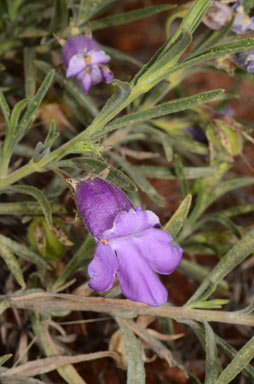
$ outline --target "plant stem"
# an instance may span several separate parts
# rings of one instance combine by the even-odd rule
[[[43,313],[58,310],[83,311],[91,311],[103,313],[117,314],[119,315],[136,317],[138,315],[153,315],[171,318],[177,320],[184,320],[188,319],[200,321],[204,320],[223,323],[244,325],[254,327],[254,315],[236,314],[232,312],[213,310],[207,310],[191,309],[183,307],[174,307],[166,304],[160,307],[152,307],[148,305],[127,300],[88,297],[82,298],[76,295],[66,294],[42,293],[33,293],[31,294],[25,294],[17,296],[8,296],[9,304],[16,308],[32,310],[38,311]],[[8,297],[3,296],[3,300]]]
[[[22,167],[12,173],[8,176],[0,179],[0,188],[4,188],[33,173],[34,172],[42,172],[47,169],[48,164],[60,159],[66,155],[66,154],[71,153],[76,144],[82,141],[86,138],[92,137],[96,136],[96,131],[103,126],[104,126],[133,101],[142,93],[138,91],[137,87],[133,88],[131,93],[124,103],[117,108],[103,120],[97,119],[84,131],[49,154],[36,163],[32,160],[28,163]]]

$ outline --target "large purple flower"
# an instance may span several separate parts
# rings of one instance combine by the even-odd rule
[[[105,291],[111,288],[117,275],[123,295],[132,300],[145,303],[154,306],[159,306],[167,300],[167,291],[155,273],[166,274],[172,273],[180,263],[183,252],[179,245],[172,241],[172,237],[166,232],[155,227],[160,225],[159,219],[153,212],[148,210],[144,211],[139,207],[135,209],[129,200],[120,189],[113,184],[98,178],[81,182],[77,188],[75,197],[79,212],[88,228],[95,238],[97,245],[94,258],[88,267],[88,273],[90,277],[89,285],[93,290]]]
[[[114,77],[112,73],[106,65],[111,58],[100,48],[99,44],[89,37],[80,35],[81,36],[71,36],[66,42],[63,48],[63,58],[66,69],[66,77],[68,78],[74,76],[80,84],[84,93],[88,93],[92,85],[104,81],[107,83],[111,83]]]

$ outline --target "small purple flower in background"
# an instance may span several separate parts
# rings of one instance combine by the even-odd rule
[[[81,36],[71,36],[66,42],[63,48],[63,58],[66,69],[66,77],[68,78],[74,76],[80,84],[84,93],[88,93],[92,85],[105,81],[106,83],[110,83],[113,81],[114,77],[106,64],[110,61],[110,57],[100,48],[99,44],[89,37],[80,35]]]
[[[201,143],[208,145],[208,141],[206,135],[204,131],[201,127],[197,125],[192,125],[194,126],[189,126],[184,129],[189,132],[192,136],[193,139]]]
[[[216,1],[211,1],[211,6],[208,11],[206,15],[204,16],[203,21],[208,27],[214,30],[219,30],[227,25],[230,20],[231,20],[233,16],[233,12],[231,8],[225,4],[220,3],[222,2]]]
[[[249,31],[254,30],[254,17],[249,17],[244,11],[244,9],[241,3],[242,2],[238,2],[234,4],[232,8],[235,14],[235,18],[233,23],[232,30],[234,32],[237,34],[243,34]]]
[[[155,273],[170,274],[176,269],[180,262],[183,250],[172,239],[169,233],[154,227],[160,225],[159,219],[153,212],[148,210],[144,211],[139,207],[135,209],[130,201],[122,191],[113,184],[99,178],[82,182],[77,187],[75,197],[78,210],[89,230],[95,238],[97,245],[94,258],[88,267],[88,273],[90,277],[89,288],[100,291],[106,291],[111,288],[117,275],[123,295],[132,300],[145,303],[154,306],[159,306],[167,301],[167,291]]]
[[[250,73],[254,73],[254,50],[250,50],[252,51],[245,51],[239,52],[234,55],[234,63],[239,67],[246,70]]]

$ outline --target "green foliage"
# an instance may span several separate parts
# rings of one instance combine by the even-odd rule
[[[184,367],[192,364],[193,356],[182,359],[182,347],[194,331],[205,353],[204,384],[228,384],[239,375],[253,384],[254,378],[253,358],[254,340],[250,333],[233,326],[254,326],[254,315],[250,284],[253,277],[250,272],[254,247],[254,229],[249,215],[254,211],[250,192],[254,182],[252,166],[248,153],[253,151],[253,131],[250,116],[243,116],[240,124],[222,108],[239,103],[238,90],[247,98],[240,85],[253,81],[253,75],[235,66],[235,53],[254,50],[254,39],[251,34],[237,35],[232,32],[234,16],[224,28],[214,31],[200,25],[212,2],[208,0],[195,0],[181,5],[167,4],[151,5],[137,9],[128,8],[127,1],[103,0],[57,0],[53,1],[5,0],[0,3],[0,110],[0,227],[0,256],[3,267],[0,312],[3,316],[2,335],[9,334],[11,350],[14,338],[19,347],[12,351],[16,367],[0,369],[0,381],[12,380],[12,370],[19,369],[21,381],[36,382],[28,372],[31,362],[34,370],[46,361],[49,365],[43,375],[55,369],[66,383],[85,384],[82,369],[75,370],[70,358],[78,356],[59,356],[64,347],[60,343],[68,343],[68,355],[77,339],[67,332],[75,333],[79,326],[65,328],[64,318],[68,315],[72,321],[74,311],[78,311],[78,319],[83,321],[82,311],[97,312],[99,322],[102,312],[111,316],[104,330],[103,341],[110,340],[110,351],[90,353],[81,362],[107,356],[115,359],[118,365],[127,364],[127,383],[144,384],[146,379],[144,363],[149,360],[147,348],[171,365],[176,366],[193,384],[201,381]],[[121,292],[117,282],[109,293],[91,291],[87,284],[87,267],[93,256],[98,239],[85,232],[76,210],[71,189],[67,182],[69,178],[79,181],[98,176],[106,179],[125,191],[134,204],[156,212],[160,217],[163,227],[183,249],[185,255],[179,266],[177,279],[163,278],[169,291],[169,302],[158,309],[117,297]],[[71,35],[84,34],[89,35],[96,30],[105,30],[105,40],[113,45],[102,47],[110,57],[115,78],[111,85],[98,84],[86,96],[75,79],[66,79],[61,54],[61,46]],[[146,44],[146,53],[130,54],[120,28],[116,30],[121,44],[114,44],[115,27],[134,28],[132,23],[147,18],[147,40],[154,33],[155,37]],[[153,46],[158,30],[149,16],[166,17],[166,39],[154,53]],[[227,340],[227,332],[220,332],[227,323],[240,334],[238,352]],[[20,361],[34,356],[34,349],[29,350],[35,341],[40,345],[42,353],[59,361],[40,359],[37,352],[36,361],[24,363]],[[227,89],[204,89],[217,87],[213,80],[218,74],[231,84]],[[173,322],[183,322],[190,329],[179,336],[174,334]],[[82,324],[79,337],[86,335],[87,349],[92,349],[90,330]],[[0,365],[12,365],[9,349],[0,358]],[[116,346],[112,346],[111,335],[117,326],[119,339]],[[243,1],[244,11],[249,14],[254,6],[252,1]],[[160,328],[157,320],[155,332],[153,321],[165,317],[168,325]],[[190,132],[189,127],[203,129],[203,138]],[[28,346],[24,356],[19,353],[31,336],[32,342]],[[186,304],[176,307],[172,305],[175,298]],[[139,60],[151,55],[145,64]],[[174,341],[179,337],[187,338],[180,342]],[[221,323],[216,329],[211,322]],[[97,372],[102,382],[106,379]],[[211,75],[211,81],[203,83]],[[99,41],[103,34],[96,35]]]

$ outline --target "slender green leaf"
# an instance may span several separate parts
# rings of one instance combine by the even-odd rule
[[[49,32],[52,33],[56,33],[66,28],[68,24],[68,5],[66,0],[55,0],[54,3],[54,7],[53,14],[49,28]]]
[[[24,64],[25,84],[25,94],[27,98],[33,98],[35,94],[36,90],[36,68],[34,64],[35,56],[35,52],[34,48],[29,47],[25,47],[24,50]]]
[[[167,166],[140,165],[136,166],[135,166],[145,177],[149,177],[157,179],[175,179],[176,177],[174,171]],[[209,167],[184,167],[184,175],[186,179],[192,179],[201,178],[205,177],[214,173],[215,171],[213,168]],[[254,204],[253,206],[253,211],[254,209]]]
[[[116,320],[120,328],[123,338],[128,362],[127,379],[127,384],[145,384],[145,375],[144,364],[141,355],[141,351],[134,334],[121,320],[121,319],[116,317]]]
[[[0,215],[26,215],[30,216],[38,215],[42,215],[43,213],[41,206],[37,202],[29,201],[22,201],[22,202],[0,203]],[[51,204],[52,214],[61,215],[66,215],[68,212],[68,210],[63,204]]]
[[[9,300],[5,299],[4,299],[0,301],[0,315],[2,315],[9,307],[10,309],[10,304]]]
[[[93,136],[98,135],[98,134],[103,132],[103,127],[111,118],[111,116],[114,116],[114,111],[126,101],[129,96],[131,92],[131,89],[129,83],[120,81],[115,82],[116,86],[117,84],[117,89],[109,99],[103,107],[99,114],[95,119],[93,123],[93,126],[96,126],[96,130],[92,127],[93,131],[90,135]],[[90,131],[88,127],[87,132]]]
[[[197,323],[191,320],[185,320],[182,322],[190,326],[198,338],[202,345],[205,350],[205,334],[203,328]],[[237,352],[233,347],[224,340],[218,336],[219,335],[214,334],[215,336],[217,345],[218,345],[232,360],[237,353]],[[243,372],[251,381],[251,383],[254,379],[254,367],[249,364],[244,368]]]
[[[52,268],[49,262],[48,262],[43,258],[39,255],[25,246],[5,236],[1,235],[0,236],[0,248],[5,247],[18,256],[28,261],[37,265],[48,269],[52,269]]]
[[[130,179],[122,172],[116,168],[110,165],[109,168],[108,164],[100,160],[89,158],[73,158],[69,160],[63,160],[57,163],[56,162],[57,167],[69,167],[82,170],[93,175],[97,175],[97,176],[108,168],[108,173],[106,177],[109,181],[119,186],[119,187],[128,191],[135,191],[137,190],[136,186],[131,179]]]
[[[21,100],[15,104],[15,105],[12,111],[10,121],[10,128],[11,132],[14,132],[16,128],[19,121],[20,116],[23,110],[24,110],[31,100],[26,98],[22,100]]]
[[[57,289],[64,284],[67,280],[69,278],[80,268],[84,261],[88,259],[88,258],[93,252],[96,244],[93,238],[89,236],[88,236],[85,241],[80,247],[74,255],[66,266],[64,270],[61,274],[57,279],[51,288],[52,292],[53,291]]]
[[[26,111],[21,120],[14,133],[15,135],[15,143],[19,142],[23,137],[29,129],[35,117],[35,114],[39,107],[51,84],[55,74],[55,70],[51,70],[47,75],[44,80],[37,92],[35,96],[30,103]]]
[[[159,57],[146,71],[139,79],[138,86],[144,93],[168,76],[170,69],[175,65],[182,54],[187,48],[191,44],[192,36],[186,29],[179,37],[166,52]]]
[[[240,178],[229,180],[223,182],[211,191],[206,198],[205,205],[208,207],[210,205],[221,196],[224,194],[233,190],[254,184],[254,178],[244,177]]]
[[[69,95],[77,105],[77,111],[86,109],[88,116],[86,124],[90,122],[92,118],[98,115],[98,111],[97,107],[90,96],[84,94],[79,86],[76,82],[71,79],[67,79],[59,72],[55,72],[55,80],[62,86],[64,86]],[[35,60],[35,64],[38,69],[46,75],[52,68],[49,64],[43,61],[39,60]]]
[[[248,38],[246,39],[242,39],[228,43],[216,46],[191,58],[186,60],[178,65],[173,67],[168,70],[168,75],[196,65],[212,59],[230,54],[233,54],[240,51],[250,50],[254,49],[254,38]]]
[[[164,204],[164,199],[160,196],[156,190],[146,178],[144,178],[142,174],[138,172],[137,171],[130,163],[115,153],[110,153],[110,155],[113,159],[115,161],[122,167],[127,174],[131,177],[138,187],[150,197],[152,201],[161,206],[165,205]]]
[[[207,276],[210,272],[210,269],[207,268],[202,266],[198,263],[197,262],[188,260],[184,258],[185,259],[182,259],[180,264],[178,267],[178,271],[179,271],[185,275],[192,278],[198,282],[202,282]],[[224,296],[229,296],[229,286],[227,282],[223,280],[217,285],[216,291]]]
[[[0,249],[0,255],[8,267],[10,271],[13,275],[20,286],[23,288],[25,287],[25,284],[22,272],[18,262],[16,258],[12,252],[5,246],[2,245]]]
[[[108,27],[116,26],[129,23],[138,20],[157,14],[161,12],[169,10],[175,7],[174,5],[170,4],[166,4],[164,5],[156,5],[148,7],[125,12],[126,13],[120,13],[96,20],[91,22],[91,28],[92,30],[96,30]]]
[[[19,193],[29,195],[36,199],[40,205],[45,217],[48,226],[52,226],[52,216],[50,203],[44,193],[37,188],[36,188],[32,186],[18,185],[14,185],[16,186],[11,186],[2,190],[1,189],[1,193]]]
[[[174,214],[170,219],[166,225],[164,226],[164,230],[171,234],[172,238],[176,238],[178,233],[179,233],[185,221],[189,211],[191,204],[192,197],[191,195],[187,195],[185,199],[183,200],[178,208]]]
[[[101,44],[101,48],[112,58],[121,62],[125,62],[130,63],[138,67],[142,67],[143,65],[143,63],[131,55],[128,55],[118,50],[108,46],[105,46]]]
[[[6,354],[0,357],[0,366],[4,365],[6,361],[10,359],[13,355],[11,354]]]
[[[57,345],[53,341],[50,334],[46,323],[40,319],[38,313],[30,312],[31,320],[34,333],[41,347],[44,352],[48,357],[55,356],[60,354],[59,350],[57,349]],[[72,364],[66,364],[56,369],[60,376],[69,384],[86,384],[86,383],[79,374]]]
[[[117,119],[111,123],[106,126],[102,133],[104,134],[125,125],[129,125],[140,122],[145,121],[166,115],[178,112],[194,107],[198,105],[202,105],[206,103],[214,100],[218,100],[222,95],[225,91],[223,89],[213,90],[214,91],[203,92],[189,97],[177,99],[166,103],[161,104],[143,111],[131,113],[123,117]]]
[[[177,39],[184,30],[188,30],[193,34],[200,23],[208,8],[210,4],[210,0],[197,0],[193,2],[191,7],[182,21],[182,22],[178,28],[173,36],[171,41],[169,41],[170,45]]]
[[[215,335],[211,327],[206,320],[204,322],[206,333],[206,367],[205,384],[215,384],[216,380],[218,377],[218,371],[217,360],[218,358],[216,344],[216,340]]]
[[[188,187],[184,174],[184,168],[180,158],[177,154],[175,154],[174,159],[174,164],[176,176],[180,184],[180,186],[183,200],[187,195],[189,191],[188,188]]]
[[[254,357],[254,337],[252,337],[241,349],[234,357],[233,359],[227,366],[221,374],[215,384],[227,384],[231,382],[247,365]]]
[[[80,5],[80,12],[79,19],[80,23],[79,26],[84,24],[89,20],[94,17],[105,11],[110,5],[116,1],[117,0],[95,0],[97,1],[91,0],[81,0]],[[85,27],[87,27],[86,24]]]
[[[236,244],[231,248],[223,258],[219,261],[215,267],[211,272],[204,280],[200,286],[194,294],[187,303],[187,305],[192,303],[196,301],[212,286],[216,287],[220,281],[234,269],[238,265],[248,257],[254,250],[254,230],[251,230]]]
[[[204,224],[215,221],[220,223],[230,230],[239,240],[241,238],[241,234],[236,225],[227,217],[223,216],[222,212],[217,214],[214,214],[208,215],[203,218],[197,222],[198,223],[194,225],[193,231],[197,230],[199,228],[204,226]]]
[[[10,109],[4,96],[2,92],[0,92],[0,107],[4,116],[7,127],[8,130],[9,125]]]

